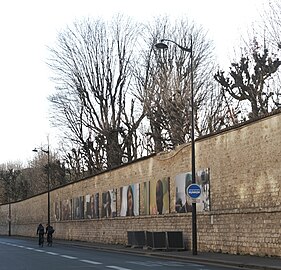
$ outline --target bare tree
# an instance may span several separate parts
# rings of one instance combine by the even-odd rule
[[[279,0],[270,0],[269,3],[268,7],[265,11],[263,15],[263,23],[262,27],[263,35],[266,34],[268,37],[268,41],[273,47],[281,49],[281,4]]]
[[[22,173],[22,165],[17,163],[6,163],[8,164],[4,164],[0,165],[0,180],[2,188],[0,196],[2,204],[3,203],[5,203],[15,201],[26,198],[27,194],[28,196],[29,186],[27,180]]]
[[[130,63],[138,35],[139,27],[128,19],[117,16],[111,24],[98,20],[94,21],[88,20],[75,23],[73,28],[69,28],[59,35],[57,47],[51,49],[52,57],[49,61],[49,65],[54,71],[57,84],[57,91],[50,99],[54,107],[53,123],[62,126],[66,129],[67,138],[77,145],[76,152],[79,148],[82,156],[86,161],[86,166],[91,173],[99,171],[105,168],[111,168],[136,158],[136,142],[133,137],[143,116],[141,111],[139,115],[135,114],[135,103],[126,99],[129,87],[132,70]],[[70,156],[75,152],[69,151]]]
[[[269,83],[272,78],[273,74],[277,72],[281,63],[276,54],[270,54],[268,50],[265,46],[261,46],[255,38],[249,51],[245,49],[245,53],[241,57],[239,62],[231,64],[229,76],[224,76],[224,71],[218,71],[215,75],[215,79],[221,84],[224,95],[229,95],[239,103],[244,102],[244,106],[251,107],[248,116],[251,118],[255,118],[266,113],[279,106],[278,97],[280,93],[274,93],[270,87]]]
[[[265,41],[270,51],[280,54],[281,46],[281,5],[280,1],[276,0],[268,0],[268,7],[264,11],[263,16],[262,14],[263,19],[263,23],[261,26],[262,37]],[[274,80],[272,80],[270,85],[271,91],[278,97],[273,100],[276,107],[281,107],[281,94],[280,90],[281,80],[281,72],[279,68],[278,71],[274,75]]]
[[[219,87],[213,88],[213,89],[206,99],[202,101],[201,105],[202,104],[200,112],[199,120],[200,128],[196,127],[199,136],[213,133],[222,129],[233,125],[238,123],[238,116],[240,113],[239,108],[234,107],[231,99],[226,97],[220,89]],[[194,124],[198,125],[198,122]]]
[[[159,51],[153,46],[163,38],[171,40],[184,47],[190,48],[190,35],[193,39],[193,67],[194,81],[195,103],[195,117],[197,133],[201,134],[209,132],[208,126],[203,124],[205,120],[199,117],[210,117],[210,113],[215,113],[217,112],[206,111],[204,107],[210,97],[216,94],[212,74],[214,67],[214,59],[212,43],[207,38],[206,32],[201,28],[185,19],[171,23],[168,18],[158,18],[153,24],[148,27],[144,38],[148,48],[143,51],[141,65],[136,73],[139,97],[143,104],[150,126],[146,133],[151,136],[154,143],[154,150],[157,152],[170,149],[189,140],[191,125],[190,119],[191,103],[191,77],[190,56],[188,52],[180,49],[175,43],[166,44],[170,47],[165,51]],[[217,103],[216,106],[222,106]]]
[[[14,162],[9,163],[0,165],[0,201],[4,202],[21,200],[46,191],[48,190],[48,162],[47,155],[42,152],[38,152],[34,159],[30,161],[27,167],[23,167],[21,164]],[[56,155],[51,153],[50,158],[50,188],[54,188],[62,185],[68,182],[65,176],[65,168],[61,163]]]
[[[60,158],[56,152],[50,151],[49,155],[49,162],[48,159],[48,155],[42,151],[38,151],[35,155],[33,159],[29,161],[28,167],[22,170],[22,175],[24,175],[28,182],[28,186],[30,187],[29,195],[34,195],[42,192],[46,192],[48,189],[48,175],[50,172],[50,189],[55,188],[67,183],[69,181],[66,177],[66,170],[64,164],[60,160]]]

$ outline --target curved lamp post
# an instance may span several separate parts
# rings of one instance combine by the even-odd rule
[[[47,186],[47,194],[48,198],[47,205],[48,224],[49,226],[50,224],[50,155],[49,144],[48,142],[47,150],[42,148],[39,149],[35,148],[31,151],[36,152],[38,152],[40,150],[45,153],[47,154],[48,158],[48,162],[47,179],[48,177]]]
[[[193,72],[193,49],[192,36],[190,36],[190,47],[184,47],[180,45],[174,41],[169,39],[162,39],[160,43],[155,44],[156,49],[168,49],[168,46],[163,42],[169,42],[173,43],[182,50],[190,53],[190,58],[191,62],[190,66],[191,70],[191,153],[192,175],[192,184],[196,183],[195,174],[195,148],[194,127],[194,93]],[[197,255],[197,230],[196,209],[196,203],[192,203],[192,249],[193,255]]]

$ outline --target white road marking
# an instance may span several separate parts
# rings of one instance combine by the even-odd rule
[[[184,264],[176,262],[170,261],[155,261],[155,263],[157,263],[163,266],[179,267],[185,266],[184,265]],[[202,266],[201,264],[200,266]]]
[[[79,260],[82,262],[91,264],[98,265],[102,264],[102,263],[94,261],[88,260]]]
[[[147,262],[135,261],[127,261],[127,263],[138,265],[149,267],[156,267],[161,266],[161,265],[155,262],[145,261]]]
[[[28,247],[24,247],[28,250],[34,250],[34,248]]]
[[[71,256],[65,255],[60,255],[61,257],[69,259],[77,259],[79,258]]]
[[[44,250],[38,249],[34,249],[34,251],[41,252],[46,252]]]
[[[45,252],[48,254],[57,256],[55,255],[60,255],[58,253],[52,252]]]
[[[105,266],[108,268],[119,270],[133,270],[131,269],[125,268],[116,266]]]

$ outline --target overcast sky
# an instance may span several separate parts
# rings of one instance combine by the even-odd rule
[[[67,25],[83,17],[101,17],[109,20],[115,13],[120,13],[134,17],[140,21],[146,21],[157,15],[168,15],[172,17],[179,17],[186,16],[209,31],[209,38],[213,39],[220,66],[226,65],[229,61],[235,42],[237,45],[241,34],[251,27],[252,23],[260,19],[260,15],[268,0],[168,0],[144,0],[140,1],[128,0],[40,0],[2,0],[0,4],[0,76],[1,80],[0,101],[0,120],[1,124],[0,143],[0,163],[15,162],[19,161],[24,164],[34,155],[31,150],[35,147],[47,144],[47,135],[50,139],[50,147],[55,147],[56,133],[54,129],[50,127],[48,116],[49,104],[47,99],[54,87],[49,78],[51,74],[46,64],[48,53],[46,46],[52,46],[56,39],[57,33]]]

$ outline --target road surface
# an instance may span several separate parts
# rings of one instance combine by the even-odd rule
[[[68,269],[73,270],[101,269],[126,270],[207,270],[217,270],[236,269],[227,267],[205,265],[200,263],[191,263],[162,258],[157,258],[134,254],[117,253],[113,251],[106,251],[83,247],[59,244],[54,243],[53,247],[44,246],[39,248],[37,241],[33,240],[4,237],[0,237],[0,269],[3,270],[57,270],[64,270]]]

